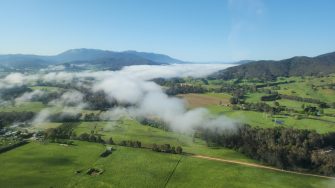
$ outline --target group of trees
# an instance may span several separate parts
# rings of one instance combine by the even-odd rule
[[[33,97],[32,101],[39,101],[43,103],[43,104],[47,104],[52,101],[61,97],[62,93],[63,92],[47,92],[42,95],[34,98]]]
[[[317,116],[318,115],[320,115],[320,109],[316,108],[318,107],[312,106],[304,106],[303,104],[302,108],[303,106],[303,111],[305,114]]]
[[[100,117],[100,115],[95,113],[87,113],[83,116],[83,120],[86,121],[99,121]]]
[[[273,165],[279,168],[298,170],[308,170],[313,172],[327,175],[331,175],[335,173],[335,152],[333,149],[335,146],[335,133],[323,134],[319,134],[312,130],[304,130],[282,127],[264,128],[253,127],[246,125],[237,128],[236,132],[233,134],[227,134],[223,133],[219,134],[210,130],[205,130],[201,131],[202,137],[207,141],[208,145],[217,145],[235,149],[254,159]]]
[[[78,123],[74,123],[68,122],[67,123],[63,123],[63,124],[56,128],[51,128],[46,130],[44,134],[44,139],[53,142],[60,143],[64,143],[69,144],[70,142],[65,140],[80,140],[84,141],[101,143],[105,143],[105,141],[100,137],[102,136],[93,134],[83,133],[78,136],[77,135],[74,131],[74,129],[77,125],[78,127]]]
[[[48,129],[44,132],[44,139],[49,141],[52,142],[60,143],[64,143],[68,144],[73,142],[69,141],[70,140],[78,140],[91,142],[102,143],[102,144],[106,143],[106,141],[102,139],[101,135],[97,134],[94,134],[94,131],[91,132],[91,134],[85,133],[80,134],[79,136],[74,132],[74,128],[79,125],[77,124],[79,123],[67,122],[56,128],[52,128]],[[114,143],[111,137],[108,142],[110,144],[114,144]]]
[[[150,118],[144,118],[139,121],[142,125],[145,125],[157,128],[168,131],[169,130],[170,130],[169,126],[164,122],[162,120]]]
[[[240,109],[250,111],[264,112],[272,114],[277,114],[285,110],[284,107],[277,105],[273,107],[266,103],[262,102],[257,102],[259,103],[245,103],[240,105],[240,108],[239,106],[235,106],[232,108],[236,109]]]
[[[88,104],[87,108],[94,110],[106,110],[111,108],[118,104],[117,103],[115,100],[113,100],[109,99],[105,92],[103,91],[92,92],[92,91],[85,89],[81,89],[81,91],[84,95],[83,102],[87,103]]]
[[[0,98],[4,100],[12,100],[20,96],[26,92],[31,92],[32,90],[32,89],[26,86],[19,86],[15,87],[5,88],[0,89]]]
[[[290,81],[280,81],[268,83],[260,84],[256,85],[256,88],[261,88],[274,86],[278,86],[282,84],[296,83],[294,82],[296,81],[292,80]]]
[[[280,99],[280,96],[277,94],[270,94],[272,95],[267,95],[261,96],[261,101],[274,101]]]
[[[0,129],[5,126],[12,124],[16,122],[24,122],[32,120],[34,118],[35,114],[34,112],[0,112]]]
[[[152,79],[152,81],[159,85],[169,87],[171,87],[177,84],[185,83],[185,80],[183,78],[179,78],[178,77],[174,78],[167,79],[163,78],[158,78]]]
[[[204,88],[200,86],[191,85],[185,84],[176,84],[169,88],[165,91],[168,95],[175,95],[179,94],[194,93],[205,93],[207,90]]]
[[[137,148],[141,148],[141,142],[139,141],[125,140],[122,141],[118,144],[121,146],[132,147]]]
[[[28,142],[24,140],[17,142],[13,144],[0,147],[0,153],[2,153],[13,149],[20,146],[27,144]]]
[[[85,133],[80,134],[77,138],[73,138],[76,139],[83,141],[93,142],[100,143],[104,144],[106,142],[102,139],[101,135],[97,135],[90,133],[92,134]]]
[[[76,122],[80,121],[80,120],[82,116],[82,114],[80,113],[67,113],[59,112],[61,113],[56,113],[49,116],[49,120],[53,122]]]
[[[220,88],[213,90],[216,92],[222,92],[231,94],[234,97],[238,98],[242,98],[244,97],[246,93],[251,92],[255,92],[257,91],[257,87],[254,85],[241,85],[234,83],[223,83]]]
[[[171,146],[169,145],[171,144],[165,144],[161,145],[153,144],[152,149],[152,151],[159,152],[169,153],[176,154],[182,154],[182,147],[178,146],[177,147]]]
[[[242,85],[230,83],[225,83],[223,84],[222,84],[221,88],[217,89],[215,89],[215,92],[223,92],[231,94],[232,96],[230,99],[230,103],[234,105],[239,104],[245,104],[245,95],[248,93],[252,93],[258,91],[256,85]]]
[[[60,127],[54,128],[50,128],[45,130],[44,135],[44,139],[52,140],[59,139],[75,139],[76,137],[76,135],[73,130],[74,130],[75,127],[79,125],[76,123],[64,123],[59,126]]]

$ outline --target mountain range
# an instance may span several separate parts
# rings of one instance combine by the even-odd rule
[[[0,55],[0,70],[14,71],[23,70],[37,70],[51,66],[62,66],[68,70],[98,69],[101,70],[118,70],[125,66],[136,65],[158,65],[169,64],[188,63],[163,54],[151,53],[146,52],[128,51],[119,52],[95,49],[90,49],[82,48],[80,49],[71,49],[57,55],[49,56],[32,55],[18,54]],[[314,57],[298,56],[287,59],[277,61],[271,60],[260,60],[258,61],[246,60],[235,62],[236,66],[221,70],[211,75],[210,77],[218,79],[233,79],[256,78],[266,80],[270,80],[277,77],[298,76],[321,75],[326,75],[331,73],[335,73],[335,52],[332,52]]]
[[[159,65],[163,64],[184,63],[183,61],[161,54],[143,52],[131,51],[116,52],[112,51],[93,49],[87,49],[84,48],[80,49],[72,49],[64,52],[57,55],[50,56],[28,55],[22,54],[18,54],[0,55],[0,67],[7,69],[36,69],[43,68],[47,67],[51,65],[67,65],[65,66],[74,65],[86,65],[104,69],[119,69],[124,66],[135,65]]]
[[[287,59],[277,61],[271,60],[265,60],[245,62],[245,63],[219,71],[210,76],[210,77],[218,79],[246,79],[255,78],[259,79],[268,80],[274,79],[278,77],[299,76],[310,76],[327,75],[335,72],[335,52],[332,52],[314,57],[298,56]]]

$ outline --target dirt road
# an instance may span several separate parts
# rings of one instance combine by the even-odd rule
[[[309,176],[324,178],[331,179],[335,179],[335,177],[324,176],[320,175],[312,174],[297,172],[292,171],[284,170],[278,168],[262,165],[254,163],[245,162],[233,160],[229,160],[225,159],[212,157],[201,155],[193,155],[192,157],[196,158],[209,160],[222,162],[236,164],[252,167],[266,169],[283,172],[289,173],[302,175]]]

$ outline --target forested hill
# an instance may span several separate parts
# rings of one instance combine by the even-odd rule
[[[303,56],[295,57],[288,59],[277,61],[267,60],[255,61],[248,63],[229,68],[218,72],[210,76],[211,77],[219,79],[248,78],[257,78],[266,80],[273,79],[280,76],[299,76],[322,75],[326,75],[331,73],[335,73],[335,52],[331,52],[333,53],[329,53],[314,57],[307,57]]]

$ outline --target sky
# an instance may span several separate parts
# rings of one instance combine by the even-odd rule
[[[335,0],[329,0],[180,0],[0,0],[0,54],[22,53],[27,54],[52,55],[57,54],[69,49],[80,48],[91,48],[117,51],[132,50],[161,53],[186,61],[204,62],[221,61],[227,62],[240,60],[279,59],[305,55],[312,56],[335,51]]]

